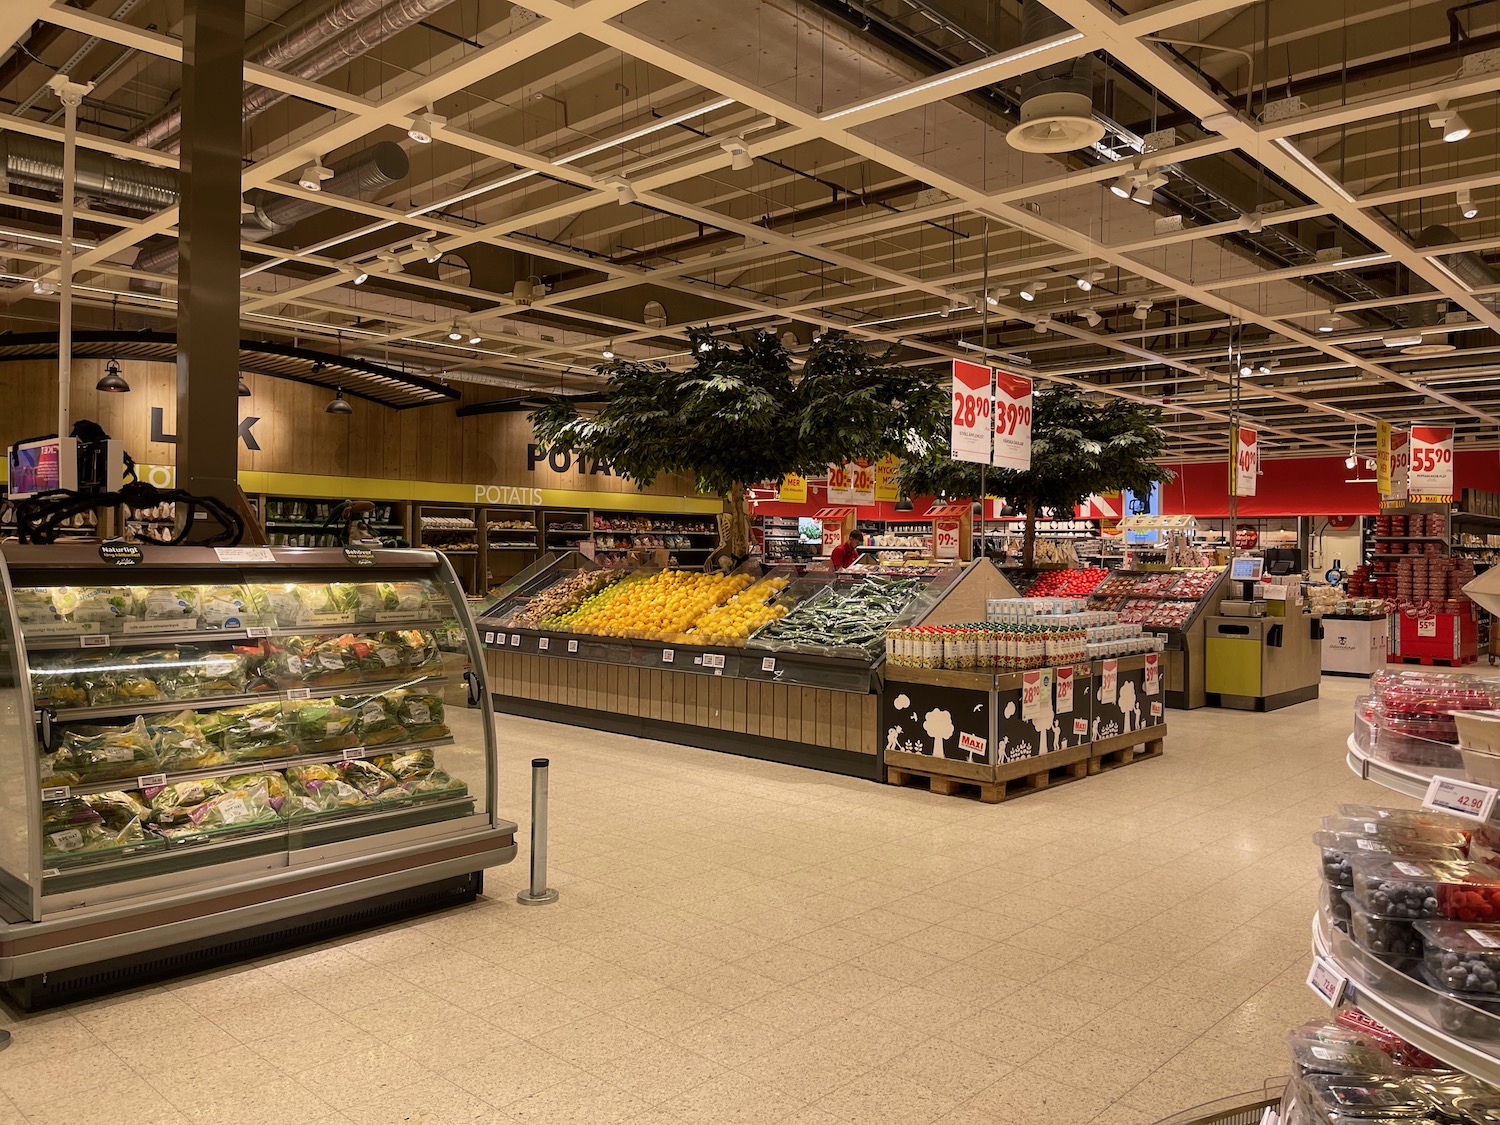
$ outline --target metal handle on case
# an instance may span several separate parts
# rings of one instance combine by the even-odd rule
[[[471,669],[465,671],[464,676],[467,686],[467,695],[469,706],[476,707],[480,705],[482,697],[480,678],[475,670]]]
[[[45,751],[50,753],[54,750],[53,739],[56,720],[56,711],[51,707],[45,707],[38,710],[37,721],[39,742]]]

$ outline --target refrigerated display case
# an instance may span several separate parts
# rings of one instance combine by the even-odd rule
[[[800,571],[798,567],[748,565],[728,576],[646,568],[591,568],[575,556],[542,561],[478,621],[500,710],[869,777],[880,777],[876,701],[884,659],[885,627],[913,619],[963,572],[957,565],[920,573]]]
[[[475,896],[484,869],[513,859],[515,825],[497,816],[493,722],[488,709],[454,708],[453,669],[468,658],[468,695],[477,702],[487,694],[476,634],[451,566],[436,551],[142,547],[121,567],[104,547],[76,545],[5,549],[0,724],[0,984],[27,1006],[143,975],[196,953],[210,959],[283,940],[290,930],[306,937]]]
[[[1137,623],[1166,637],[1164,655],[1165,705],[1177,709],[1193,709],[1206,705],[1205,672],[1207,619],[1217,612],[1226,591],[1223,569],[1214,568],[1195,568],[1169,571],[1114,570],[1090,593],[1090,606],[1120,612],[1122,622]]]

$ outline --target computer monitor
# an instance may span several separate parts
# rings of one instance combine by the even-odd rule
[[[1230,563],[1230,578],[1235,581],[1250,582],[1260,581],[1263,572],[1264,560],[1260,557],[1242,557],[1233,559]]]
[[[73,438],[58,438],[54,437],[19,444],[12,448],[8,464],[9,498],[22,499],[39,493],[61,489],[76,490],[78,486],[77,440]]]

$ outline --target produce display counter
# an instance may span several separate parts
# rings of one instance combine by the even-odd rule
[[[142,547],[122,567],[105,546],[6,547],[0,627],[5,659],[0,804],[0,983],[23,1007],[44,1004],[475,897],[485,869],[515,857],[514,825],[496,814],[496,750],[489,712],[455,712],[445,699],[448,661],[470,659],[469,700],[485,695],[477,638],[453,569],[433,551],[377,550],[354,557],[329,549]]]
[[[577,555],[544,559],[482,617],[479,623],[497,710],[870,778],[882,777],[878,706],[887,624],[913,621],[943,592],[968,573],[955,565],[914,573],[800,571],[797,567],[749,568],[723,578],[642,569],[602,577]]]

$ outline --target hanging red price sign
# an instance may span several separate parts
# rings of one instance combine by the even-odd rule
[[[1408,487],[1411,501],[1415,503],[1450,503],[1454,496],[1453,427],[1415,426],[1411,430],[1410,453],[1411,460]]]
[[[835,465],[831,463],[828,468],[827,501],[831,504],[850,504],[854,503],[852,466],[847,463]]]
[[[1412,460],[1411,433],[1404,431],[1392,431],[1390,438],[1390,482],[1388,490],[1382,490],[1382,494],[1390,500],[1406,502],[1410,488],[1410,472]]]
[[[875,465],[871,461],[860,459],[846,465],[851,475],[851,502],[856,505],[871,505],[875,503],[876,477]]]
[[[995,369],[994,435],[994,451],[991,463],[996,466],[1026,471],[1031,467],[1031,425],[1033,382],[1029,377],[1015,375]]]
[[[1259,467],[1259,455],[1258,432],[1254,429],[1243,427],[1235,427],[1234,460],[1232,467],[1234,496],[1255,496]]]
[[[952,363],[952,393],[951,457],[956,460],[983,463],[990,462],[992,400],[991,369],[986,366],[955,359]]]

